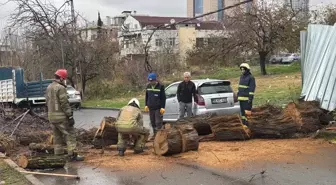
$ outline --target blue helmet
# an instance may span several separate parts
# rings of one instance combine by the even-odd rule
[[[149,81],[156,80],[157,77],[155,73],[151,73],[148,75],[148,79]]]

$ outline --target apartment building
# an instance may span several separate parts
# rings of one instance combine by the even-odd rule
[[[242,0],[187,0],[187,16],[190,17],[195,17],[209,12],[219,10],[217,9],[222,9],[226,7],[231,6],[235,4],[244,1]],[[220,21],[225,19],[225,15],[229,15],[233,13],[233,10],[226,10],[217,13],[200,18],[201,20],[208,21]],[[253,2],[243,5],[243,7],[247,10],[251,7],[252,3]]]

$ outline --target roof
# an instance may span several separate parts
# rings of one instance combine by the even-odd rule
[[[197,79],[193,80],[190,80],[195,83],[196,87],[197,86],[200,84],[208,82],[216,82],[218,81],[223,82],[227,82],[232,83],[228,80],[212,79]],[[169,87],[171,85],[177,84],[183,81],[178,81],[170,84],[169,83]]]
[[[303,31],[300,36],[301,40],[301,67],[303,84],[301,96],[303,96],[305,101],[311,101],[315,100],[320,102],[321,108],[331,111],[336,109],[336,75],[335,71],[336,67],[336,56],[335,52],[336,48],[336,26],[321,25],[317,25],[309,24],[307,32]]]
[[[133,16],[141,25],[143,27],[149,26],[150,25],[156,27],[166,24],[171,24],[171,20],[173,20],[176,22],[180,22],[191,18],[185,17],[171,17],[151,16]],[[184,23],[187,24],[196,24],[196,29],[207,30],[214,30],[223,29],[223,27],[221,23],[217,21],[201,21],[197,19],[193,19],[195,20],[191,20]],[[170,28],[162,28],[165,29],[176,29],[175,26],[171,26]]]

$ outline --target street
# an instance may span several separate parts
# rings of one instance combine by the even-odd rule
[[[284,185],[299,185],[303,184],[308,185],[314,185],[318,184],[325,185],[332,185],[336,184],[336,163],[334,160],[335,147],[331,147],[317,153],[307,154],[298,153],[292,156],[285,161],[281,162],[252,161],[243,164],[243,167],[226,169],[219,169],[209,168],[192,163],[175,163],[167,162],[164,167],[156,167],[143,170],[134,168],[133,170],[122,170],[89,165],[81,162],[74,164],[67,170],[63,169],[54,171],[55,173],[78,174],[82,179],[78,181],[71,179],[54,177],[40,176],[35,176],[47,185],[58,185],[56,184],[69,185],[75,184],[84,185],[89,185],[93,184],[102,185],[108,184],[113,185],[127,185],[156,184],[165,185],[188,184],[192,185],[196,184],[203,185],[209,184],[214,185]],[[98,125],[104,116],[116,116],[119,111],[103,110],[83,109],[75,112],[75,118],[78,126],[87,129]],[[145,127],[149,127],[148,115],[144,115]],[[259,174],[264,171],[264,174]]]

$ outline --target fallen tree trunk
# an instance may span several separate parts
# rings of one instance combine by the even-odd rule
[[[24,155],[21,155],[18,160],[18,166],[25,169],[46,169],[63,168],[66,163],[66,157],[64,156],[57,156],[53,155],[47,156],[32,156],[28,157]]]
[[[284,115],[282,110],[280,108],[269,105],[268,105],[253,109],[253,114],[247,118],[249,118],[249,127],[252,133],[254,138],[289,138],[293,136],[296,132],[298,127],[297,126],[293,119],[289,116]]]
[[[162,130],[158,131],[154,140],[154,150],[155,154],[159,155],[163,155],[166,156],[176,154],[193,150],[198,150],[199,143],[198,139],[199,141],[198,135],[195,129],[190,125],[178,125]]]
[[[54,149],[52,145],[50,145],[43,143],[30,143],[29,145],[29,149],[32,151],[46,153],[50,153],[51,155],[54,151]]]
[[[298,132],[303,133],[310,133],[322,128],[323,126],[320,121],[320,117],[321,119],[325,113],[319,108],[319,103],[314,101],[310,101],[312,102],[300,102],[299,104],[293,103],[289,103],[284,111],[284,115],[292,118],[294,121],[298,126]]]
[[[214,135],[214,139],[218,141],[243,140],[246,140],[250,138],[250,130],[247,128],[243,127],[243,125],[238,115],[232,115],[230,116],[222,116],[211,118],[208,122]]]
[[[116,119],[112,117],[104,117],[100,125],[100,128],[98,128],[94,136],[93,143],[93,144],[96,148],[100,148],[114,144],[117,144],[118,140],[118,133],[115,127],[115,123]]]

